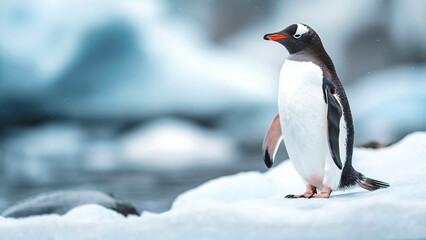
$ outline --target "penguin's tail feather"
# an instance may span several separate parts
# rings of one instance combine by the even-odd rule
[[[356,181],[359,186],[365,189],[370,191],[374,191],[378,189],[386,188],[390,186],[388,183],[373,179],[363,176],[359,178]]]

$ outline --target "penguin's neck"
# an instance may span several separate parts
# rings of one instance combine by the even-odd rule
[[[331,59],[323,47],[322,47],[318,49],[308,49],[291,54],[287,57],[288,60],[306,62],[312,62],[319,66],[323,69],[323,71],[329,72],[331,75],[336,74],[334,65]]]

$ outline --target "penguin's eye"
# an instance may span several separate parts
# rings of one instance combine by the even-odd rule
[[[298,39],[303,35],[299,34],[294,34],[293,37],[297,39]]]

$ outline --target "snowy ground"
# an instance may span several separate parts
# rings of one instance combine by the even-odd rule
[[[242,173],[213,180],[180,195],[175,201],[171,210],[160,214],[146,212],[140,217],[125,218],[116,213],[96,205],[87,205],[72,210],[62,217],[55,215],[35,217],[20,220],[10,219],[0,219],[0,239],[180,239],[274,239],[293,238],[370,239],[396,238],[413,239],[426,238],[426,163],[426,132],[419,132],[410,135],[391,147],[377,150],[356,149],[354,155],[354,166],[365,175],[391,183],[390,188],[372,192],[356,189],[345,192],[337,192],[329,199],[284,199],[283,196],[289,193],[297,193],[303,191],[303,186],[290,163],[287,161],[265,173],[253,172]]]

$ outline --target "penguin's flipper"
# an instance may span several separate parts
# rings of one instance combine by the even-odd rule
[[[272,165],[274,161],[275,156],[282,139],[282,134],[279,116],[279,114],[277,114],[273,119],[268,130],[264,139],[262,149],[264,153],[264,162],[269,169]]]
[[[328,79],[324,78],[323,83],[323,88],[325,101],[327,105],[327,117],[328,139],[329,147],[332,158],[334,162],[339,169],[342,169],[342,164],[340,156],[339,147],[340,122],[342,115],[342,109],[338,99],[334,96],[335,91],[334,87]]]

